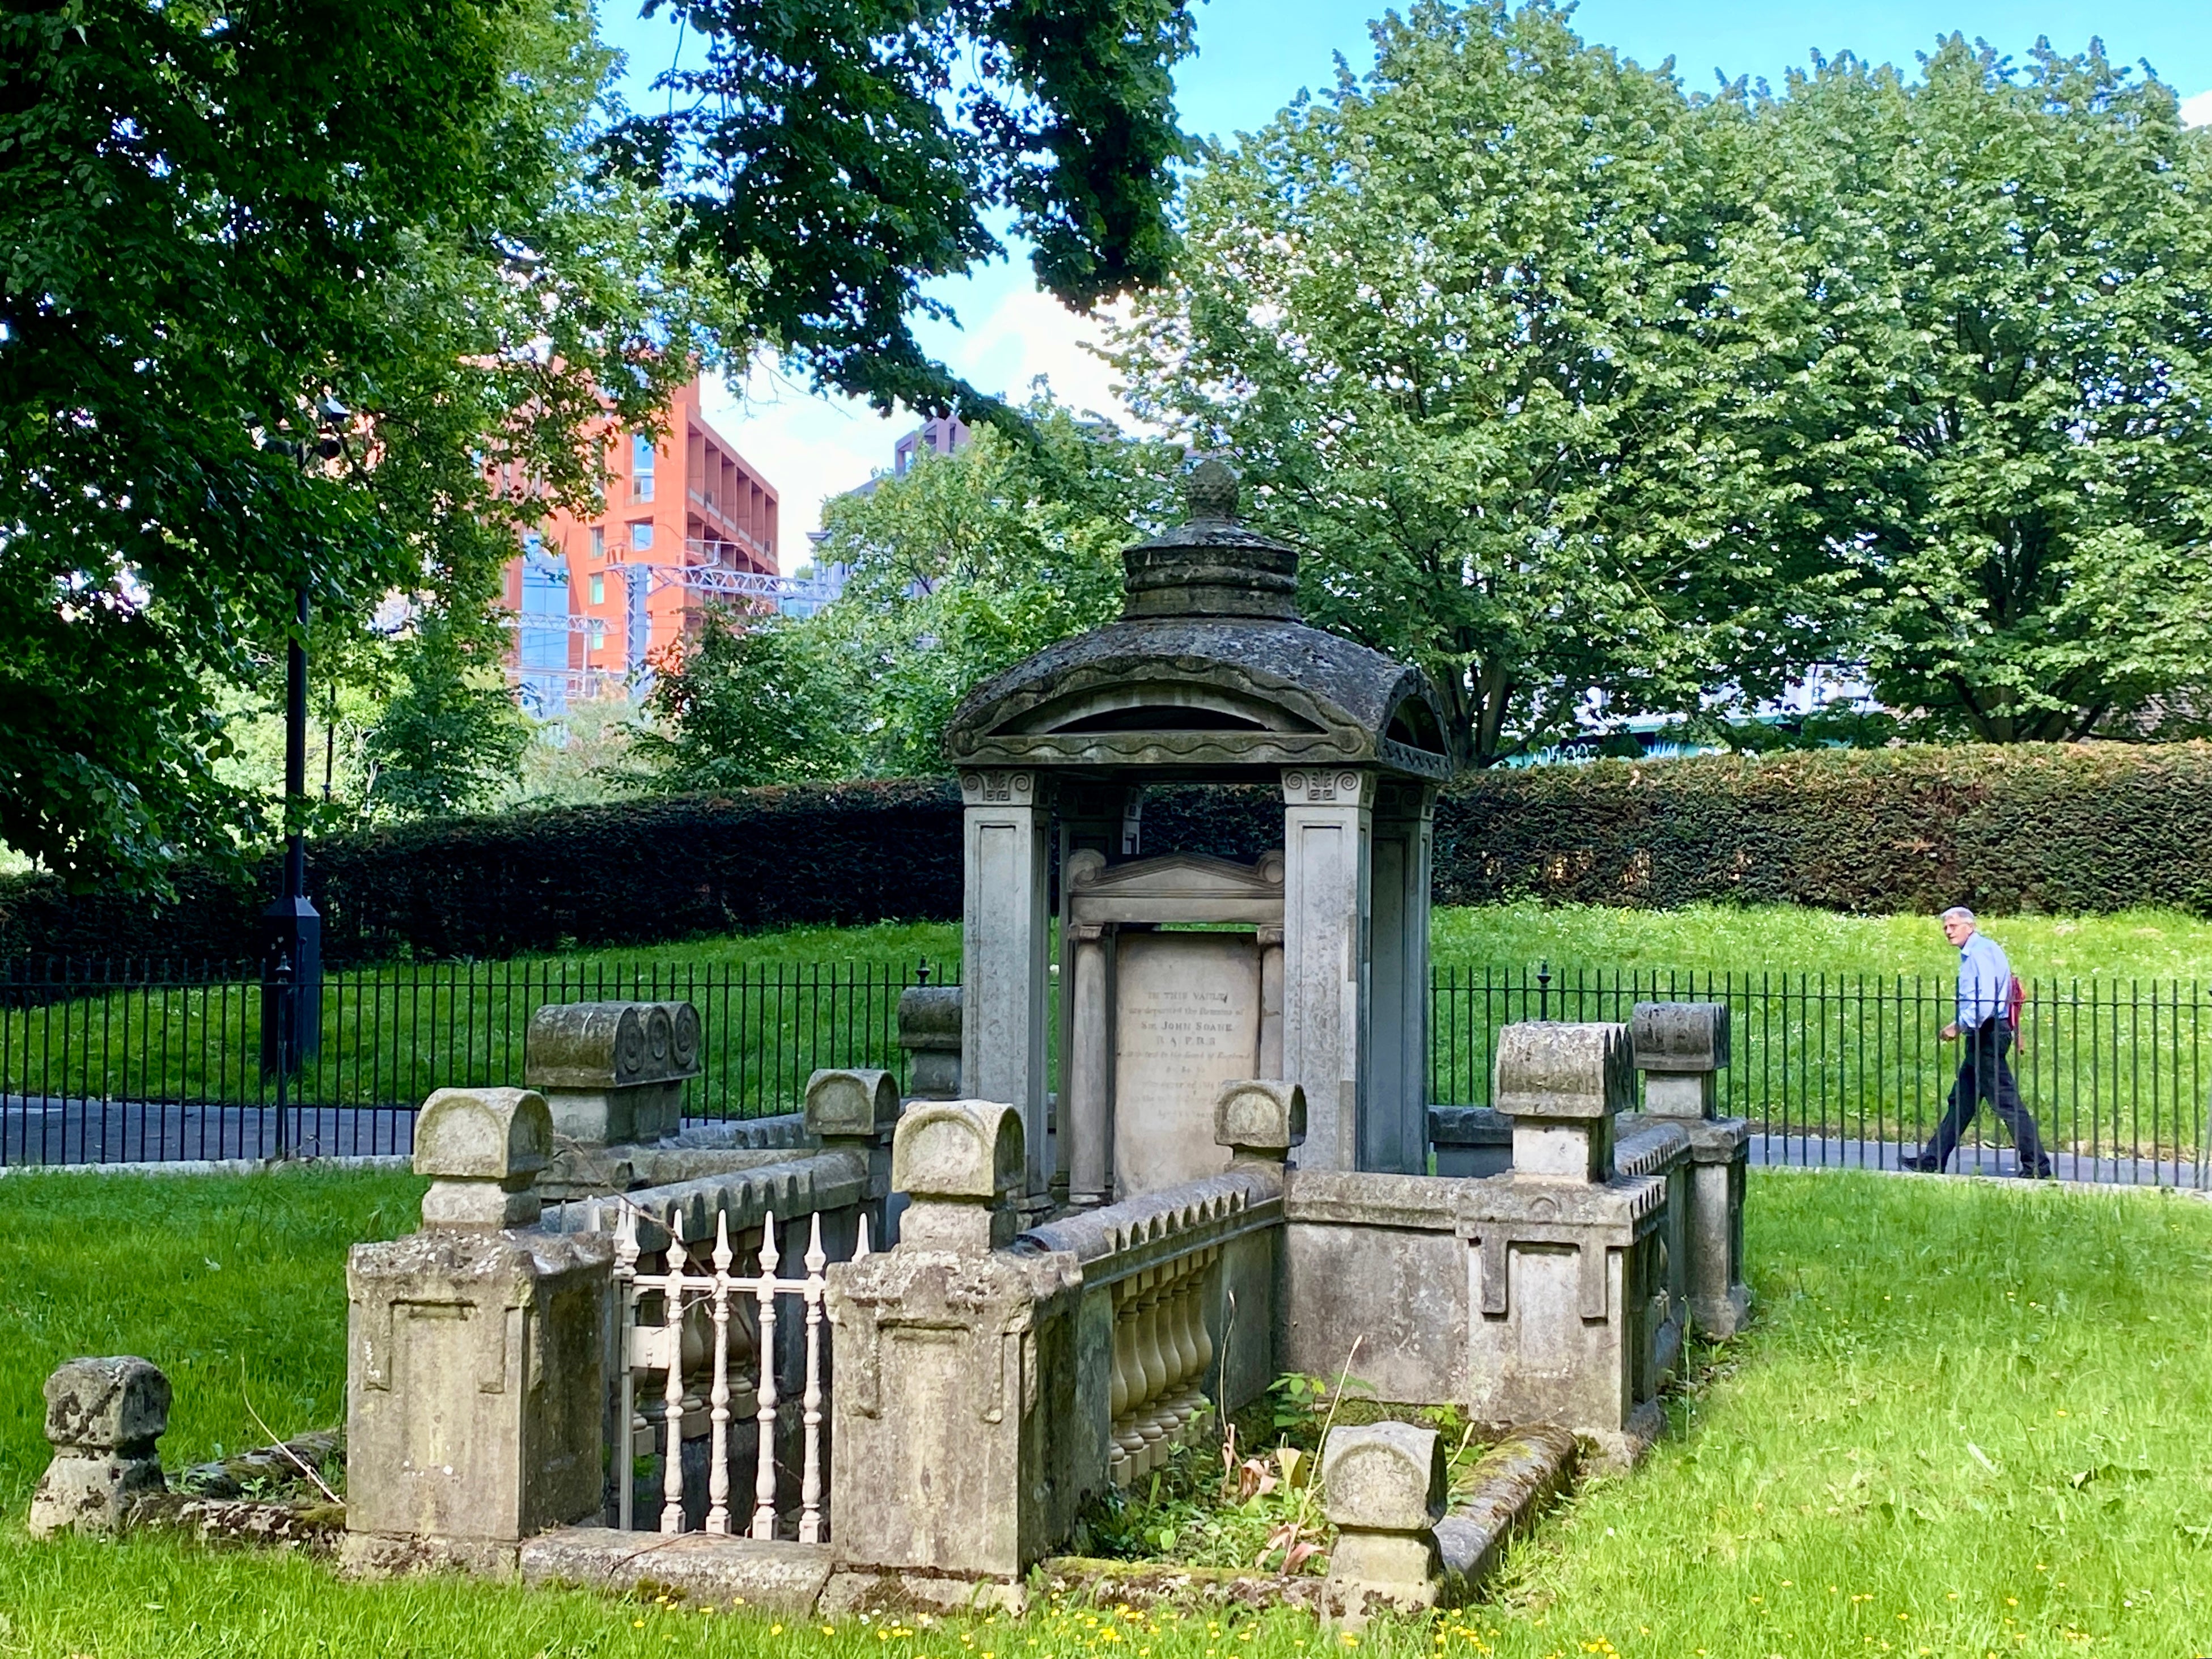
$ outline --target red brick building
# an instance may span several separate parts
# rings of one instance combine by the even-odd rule
[[[702,418],[696,379],[674,394],[658,440],[617,429],[608,430],[601,510],[583,519],[558,510],[530,534],[507,572],[506,602],[518,618],[512,665],[525,706],[539,714],[556,712],[570,697],[616,694],[627,689],[653,653],[696,629],[708,605],[772,602],[772,591],[758,579],[779,574],[779,502],[776,489]]]

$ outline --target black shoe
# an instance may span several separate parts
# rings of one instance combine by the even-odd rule
[[[2032,1172],[2023,1170],[2018,1172],[2019,1178],[2037,1181],[2054,1181],[2056,1178],[2054,1170],[2047,1164]]]
[[[1905,1171],[1928,1174],[1942,1174],[1943,1167],[1942,1163],[1932,1158],[1924,1155],[1905,1159],[1901,1166]]]

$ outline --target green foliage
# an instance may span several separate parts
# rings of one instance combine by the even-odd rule
[[[1040,402],[1028,410],[1035,441],[1018,444],[988,429],[951,456],[923,456],[907,474],[829,503],[819,557],[853,568],[846,592],[817,622],[855,678],[865,708],[865,766],[877,775],[919,775],[943,769],[942,731],[953,708],[973,686],[1057,640],[1114,619],[1121,602],[1121,549],[1167,514],[1179,456],[1173,449],[1079,423],[1064,410]]]
[[[2028,909],[2079,915],[2158,905],[2212,916],[2212,744],[1967,747],[1694,757],[1492,771],[1455,785],[1437,812],[1434,890],[1442,902],[1482,905],[1518,899],[1667,908],[1698,901],[1791,904],[1851,912],[1931,912],[1958,902],[1995,915]]]
[[[396,688],[385,702],[363,747],[372,772],[366,793],[369,811],[409,817],[453,815],[483,805],[513,778],[530,736],[487,640],[466,638],[447,617],[427,616],[394,650]]]
[[[908,327],[911,316],[948,314],[921,292],[926,279],[963,271],[1004,252],[988,222],[1000,216],[1034,247],[1032,267],[1044,289],[1079,307],[1159,278],[1172,247],[1170,167],[1185,150],[1172,111],[1170,68],[1191,48],[1193,29],[1184,0],[854,0],[844,5],[761,6],[736,0],[671,0],[706,46],[705,64],[662,78],[672,94],[667,115],[629,122],[609,148],[636,176],[668,185],[685,212],[684,246],[693,262],[731,280],[760,334],[824,382],[875,402],[1015,418],[924,356]]]
[[[153,8],[124,0],[45,0],[0,21],[0,626],[10,641],[0,682],[0,838],[74,878],[112,872],[158,884],[174,850],[264,832],[263,804],[218,779],[224,689],[270,682],[304,586],[321,629],[357,630],[394,590],[481,611],[537,493],[580,501],[594,481],[577,434],[611,404],[619,419],[647,419],[712,338],[704,319],[724,307],[665,281],[666,210],[622,181],[593,176],[611,60],[574,0],[313,0],[276,8],[198,0]]]
[[[1764,322],[1762,251],[1740,247],[1728,124],[1700,118],[1673,81],[1582,43],[1555,6],[1420,3],[1375,25],[1377,66],[1206,158],[1189,185],[1188,249],[1174,286],[1141,300],[1116,345],[1138,410],[1238,458],[1257,490],[1251,516],[1303,545],[1306,615],[1424,666],[1438,684],[1462,762],[1483,767],[1571,729],[1587,687],[1603,689],[1616,712],[1691,706],[1720,665],[1750,696],[1772,688],[1802,640],[1770,589],[1779,570],[1736,532],[1768,509],[1769,483],[1723,430],[1745,412],[1731,361],[1752,349]]]
[[[1849,585],[1854,634],[1885,702],[1918,714],[1917,729],[1997,742],[2071,739],[2204,687],[2212,662],[2212,133],[2183,129],[2172,88],[2111,64],[2098,45],[2074,58],[2039,46],[2023,66],[1951,35],[1913,80],[1845,56],[1790,79],[1784,95],[1759,100],[1745,136],[1748,196],[1786,240],[1788,295],[1765,353],[1740,371],[1774,391],[1754,434],[1784,503],[1772,519],[1776,539],[1826,563]]]
[[[663,794],[743,789],[768,784],[839,778],[852,771],[854,708],[837,663],[817,630],[779,617],[750,617],[710,610],[699,632],[662,664],[646,704],[657,722],[635,727],[630,750],[646,767],[635,778],[639,787]]]

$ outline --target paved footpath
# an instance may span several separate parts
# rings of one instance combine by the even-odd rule
[[[1848,1168],[1902,1170],[1906,1159],[1918,1154],[1919,1144],[1798,1135],[1753,1134],[1748,1148],[1750,1163],[1765,1166]],[[2212,1172],[2193,1161],[2148,1159],[2059,1152],[2051,1154],[2054,1176],[2060,1181],[2122,1185],[2169,1186],[2198,1189],[2212,1185]],[[2017,1158],[2009,1146],[1963,1144],[1952,1159],[1948,1174],[2011,1176],[2019,1174]]]

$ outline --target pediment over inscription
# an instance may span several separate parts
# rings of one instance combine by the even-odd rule
[[[1271,851],[1253,866],[1192,854],[1172,854],[1109,866],[1097,851],[1085,850],[1070,857],[1066,870],[1072,920],[1079,923],[1248,922],[1256,926],[1281,926],[1283,913],[1283,854]]]

